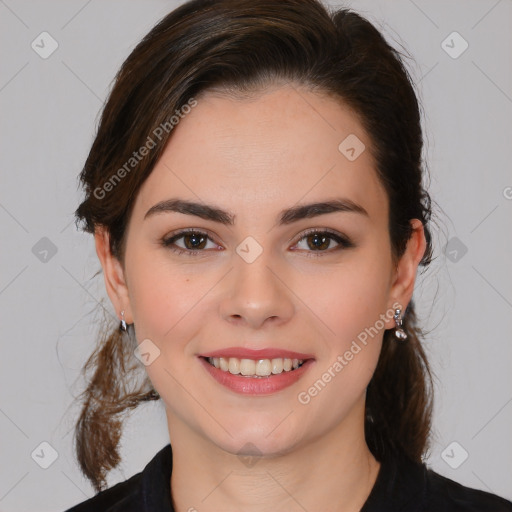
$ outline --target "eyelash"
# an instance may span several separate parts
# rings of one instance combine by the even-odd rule
[[[326,254],[330,254],[335,251],[355,247],[355,244],[347,237],[327,229],[321,229],[313,228],[302,233],[300,238],[293,244],[296,245],[309,236],[317,234],[320,235],[328,235],[328,237],[340,245],[333,249],[315,251],[311,250],[306,252],[308,257],[321,257]],[[182,230],[169,237],[164,238],[161,242],[163,246],[178,254],[185,254],[188,256],[194,256],[201,252],[205,252],[205,249],[196,250],[184,249],[174,246],[173,245],[176,241],[188,234],[195,234],[201,236],[206,236],[208,240],[213,241],[208,233],[192,228],[188,229]]]

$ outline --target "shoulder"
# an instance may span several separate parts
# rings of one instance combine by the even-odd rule
[[[128,479],[100,492],[91,498],[76,505],[64,512],[141,512],[145,511],[156,512],[173,510],[171,502],[170,479],[172,468],[172,449],[169,443],[153,457],[143,470]]]
[[[142,503],[141,480],[142,473],[138,473],[128,479],[100,492],[91,498],[65,511],[66,512],[114,512],[121,511],[125,512],[138,511],[142,509]]]
[[[496,495],[488,492],[467,487],[435,472],[431,469],[425,468],[426,483],[425,496],[425,512],[435,511],[436,512],[446,511],[457,512],[505,512],[512,511],[512,502]]]
[[[410,459],[403,454],[394,453],[383,460],[373,489],[361,512],[512,512],[512,502],[491,493],[464,486],[434,471],[423,463],[417,462]]]

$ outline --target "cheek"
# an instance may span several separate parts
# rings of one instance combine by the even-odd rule
[[[380,355],[386,315],[390,318],[391,310],[387,310],[389,283],[385,269],[378,265],[368,266],[360,259],[360,265],[341,267],[327,278],[322,278],[323,289],[312,286],[314,279],[309,284],[309,294],[307,304],[315,313],[318,318],[315,322],[319,355],[315,370],[299,392],[297,399],[299,406],[312,418],[321,418],[325,425],[333,425],[345,418],[356,402],[361,398],[373,375]],[[320,283],[317,275],[316,284]]]
[[[310,404],[306,408],[309,412],[323,415],[326,422],[335,422],[348,413],[350,408],[365,390],[375,370],[381,350],[382,336],[388,319],[392,318],[393,311],[388,308],[390,285],[390,259],[378,255],[386,254],[384,249],[376,245],[347,257],[328,272],[314,275],[303,273],[301,279],[297,281],[297,296],[306,297],[304,313],[313,319],[319,358],[315,372],[304,386],[298,399],[300,404]]]
[[[321,273],[302,272],[296,282],[294,289],[303,302],[306,313],[316,319],[315,323],[320,327],[323,339],[330,340],[331,349],[341,350],[361,333],[375,326],[380,331],[384,326],[380,315],[389,314],[388,308],[390,285],[389,268],[386,262],[373,257],[371,253],[365,256],[362,252]]]
[[[192,352],[193,344],[188,343],[196,337],[201,328],[201,323],[197,320],[202,317],[204,305],[201,299],[212,286],[208,277],[200,278],[185,275],[182,271],[164,261],[159,263],[152,258],[141,256],[131,268],[129,288],[136,338],[139,344],[149,339],[155,345],[149,345],[152,358],[150,364],[146,365],[146,371],[154,386],[159,392],[166,403],[185,404],[179,407],[188,410],[188,414],[193,414],[193,408],[181,383],[186,382],[188,376],[197,370]]]
[[[200,291],[190,286],[190,278],[178,269],[166,263],[164,259],[149,258],[149,251],[138,253],[132,253],[132,260],[126,262],[127,272],[130,277],[129,286],[130,300],[138,341],[148,338],[154,340],[157,345],[161,345],[167,337],[173,336],[178,342],[180,338],[172,335],[178,329],[181,322],[191,310],[196,302]]]

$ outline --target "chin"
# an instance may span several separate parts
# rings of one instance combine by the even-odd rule
[[[282,422],[286,415],[278,418],[270,414],[268,419],[245,415],[243,419],[234,419],[230,422],[225,421],[225,428],[231,435],[223,430],[214,433],[206,431],[202,432],[209,441],[228,453],[241,456],[263,456],[274,457],[286,454],[295,448],[302,434],[297,431],[297,425],[289,417]]]
[[[219,440],[211,439],[212,442],[216,443],[218,447],[228,453],[242,457],[266,457],[271,458],[285,455],[294,449],[295,445],[291,440],[279,440],[266,438],[260,434],[252,436],[250,435],[238,435],[234,438],[225,439]]]

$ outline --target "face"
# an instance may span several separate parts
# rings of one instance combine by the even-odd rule
[[[393,328],[393,303],[406,307],[412,291],[415,269],[423,251],[420,241],[407,253],[398,269],[392,261],[388,222],[388,201],[383,187],[378,180],[368,138],[355,114],[337,100],[296,87],[283,86],[241,100],[208,92],[197,99],[198,105],[179,122],[163,155],[138,193],[128,227],[121,283],[108,290],[115,304],[126,311],[126,321],[135,324],[136,339],[150,349],[152,363],[145,367],[152,382],[165,403],[170,432],[189,432],[215,447],[237,454],[248,442],[263,454],[285,453],[341,429],[362,428],[365,391],[377,364],[384,329]],[[352,144],[339,146],[350,135]]]

